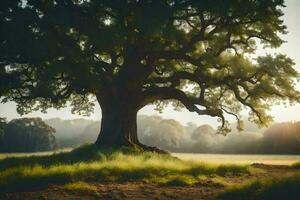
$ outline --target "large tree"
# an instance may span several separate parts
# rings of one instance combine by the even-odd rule
[[[140,145],[137,136],[136,116],[138,111],[148,104],[157,103],[160,107],[172,101],[175,106],[183,106],[192,112],[219,118],[221,123],[219,131],[228,132],[226,117],[232,115],[237,119],[239,128],[241,128],[240,112],[246,107],[249,111],[250,120],[262,125],[267,124],[271,119],[267,112],[271,105],[282,100],[288,102],[299,102],[299,93],[295,87],[295,79],[298,74],[291,59],[281,54],[263,56],[255,58],[257,46],[276,48],[283,43],[281,36],[287,32],[282,20],[284,3],[282,0],[72,0],[0,0],[0,77],[3,102],[16,101],[19,113],[25,113],[39,109],[44,111],[50,107],[60,108],[67,105],[73,106],[73,112],[87,114],[92,112],[95,98],[101,106],[102,114],[101,130],[96,144],[105,146],[118,145]]]

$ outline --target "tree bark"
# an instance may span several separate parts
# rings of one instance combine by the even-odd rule
[[[145,145],[139,142],[137,134],[137,113],[139,109],[138,105],[134,100],[134,98],[111,98],[103,99],[97,98],[100,104],[102,111],[101,129],[98,137],[95,144],[101,148],[115,148],[127,146],[128,147],[137,147],[144,150],[149,151],[166,154],[169,154],[166,151],[153,147]]]
[[[101,105],[102,113],[101,128],[100,133],[96,142],[96,146],[107,147],[133,146],[139,144],[137,136],[137,109],[125,103],[117,103],[112,101],[107,105]]]
[[[155,147],[151,147],[141,144],[138,139],[137,132],[137,111],[143,107],[143,97],[142,99],[141,94],[143,79],[145,75],[143,71],[138,73],[136,71],[141,70],[141,66],[137,68],[127,68],[130,70],[120,72],[118,77],[112,82],[102,89],[96,96],[101,108],[102,112],[101,128],[100,133],[95,144],[99,147],[120,147],[122,146],[139,147],[145,150],[162,153],[168,153]],[[137,80],[132,78],[133,73],[137,75]]]

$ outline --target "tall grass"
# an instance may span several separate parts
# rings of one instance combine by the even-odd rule
[[[199,181],[199,177],[205,175],[217,175],[224,176],[231,175],[231,176],[250,173],[249,166],[233,165],[213,165],[192,161],[183,161],[168,155],[146,152],[140,152],[129,150],[100,152],[92,147],[88,146],[76,150],[68,154],[41,157],[10,159],[2,161],[9,167],[0,172],[0,190],[5,191],[15,191],[26,190],[40,187],[44,187],[50,184],[64,184],[73,182],[84,181],[116,182],[139,181],[153,182],[154,183],[176,185],[191,185]],[[90,159],[85,158],[82,160],[73,155],[82,156],[86,156]],[[67,160],[61,160],[61,157],[65,158]]]
[[[277,200],[282,200],[286,199],[291,200],[299,200],[300,194],[300,174],[291,175],[284,177],[278,178],[260,179],[242,186],[238,187],[231,188],[226,191],[219,196],[219,200]]]

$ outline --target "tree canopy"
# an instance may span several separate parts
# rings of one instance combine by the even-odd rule
[[[17,102],[19,114],[39,109],[44,111],[50,107],[60,108],[70,103],[76,113],[87,114],[91,112],[94,104],[92,97],[96,96],[105,116],[115,114],[108,105],[112,105],[121,112],[115,115],[125,116],[125,109],[137,111],[148,104],[155,103],[160,107],[172,101],[175,106],[183,106],[190,111],[219,118],[221,123],[220,130],[228,131],[227,115],[233,115],[237,120],[238,128],[242,128],[241,111],[248,107],[250,120],[262,125],[268,124],[272,119],[266,111],[275,103],[281,101],[293,103],[299,101],[299,91],[294,87],[299,74],[293,67],[294,63],[290,58],[282,54],[260,56],[253,59],[258,46],[262,45],[267,48],[277,48],[284,42],[281,38],[287,31],[282,19],[284,0],[163,0],[159,1],[149,0],[27,0],[2,0],[0,4],[0,49],[0,75],[2,102],[13,101]],[[136,125],[129,128],[135,133]],[[113,132],[108,128],[102,126],[108,132]],[[111,117],[101,123],[107,123]],[[126,111],[129,116],[133,113]]]

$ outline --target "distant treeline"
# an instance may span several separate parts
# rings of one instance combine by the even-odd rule
[[[8,122],[3,118],[0,118],[0,152],[29,152],[44,151],[48,151],[56,149],[57,145],[56,140],[54,134],[56,130],[44,122],[41,118],[27,118],[15,119]]]
[[[245,129],[242,133],[237,131],[232,124],[232,132],[225,136],[216,133],[215,129],[209,125],[204,125],[198,126],[190,122],[185,126],[173,119],[164,119],[158,116],[138,116],[138,136],[141,142],[148,145],[158,147],[173,152],[200,153],[207,153],[272,154],[300,154],[300,122],[275,123],[269,129],[260,129],[251,123],[245,123]],[[64,120],[56,118],[43,121],[39,118],[24,118],[12,120],[8,124],[4,119],[0,119],[0,151],[7,151],[11,152],[16,151],[38,151],[51,150],[55,148],[64,148],[75,147],[85,143],[90,143],[95,141],[100,131],[100,122],[84,119]]]
[[[215,129],[209,125],[204,125],[198,126],[190,122],[185,126],[173,119],[164,119],[158,116],[138,116],[138,136],[141,142],[151,146],[156,146],[162,149],[174,152],[205,153],[221,153],[276,154],[300,154],[300,122],[275,123],[269,129],[260,129],[254,124],[247,122],[245,124],[245,129],[242,133],[237,131],[232,123],[232,132],[225,136],[216,133]],[[85,143],[89,143],[95,141],[100,131],[100,122],[96,121],[82,119],[66,120],[56,118],[44,121],[56,129],[55,135],[59,147],[73,147]]]
[[[255,124],[245,122],[245,129],[243,132],[239,132],[235,129],[236,125],[232,124],[232,132],[225,136],[224,135],[216,134],[216,130],[209,125],[196,126],[195,124],[189,123],[186,127],[174,120],[168,120],[153,116],[141,116],[139,119],[139,137],[142,142],[149,145],[154,145],[167,150],[174,152],[199,153],[221,153],[244,154],[300,154],[300,122],[294,123],[290,122],[273,124],[269,129],[259,129]]]

